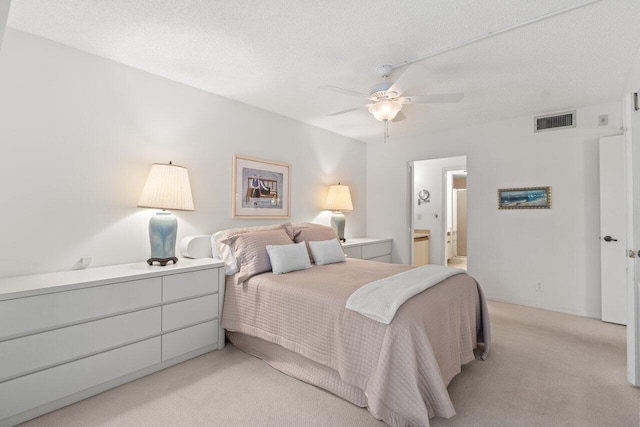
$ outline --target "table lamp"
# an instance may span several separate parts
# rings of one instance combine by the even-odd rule
[[[170,261],[177,263],[178,259],[175,255],[175,251],[177,231],[177,221],[174,215],[165,210],[177,210],[190,211],[194,210],[189,178],[187,168],[170,163],[168,164],[153,163],[141,196],[138,202],[137,207],[163,209],[150,219],[149,226],[149,232],[151,256],[146,262],[150,265],[157,261],[161,266],[165,266]]]
[[[335,211],[334,212],[331,219],[331,226],[335,229],[341,242],[345,242],[344,233],[345,225],[346,221],[342,211],[352,211],[353,207],[349,187],[346,185],[342,185],[339,183],[336,185],[330,185],[326,203],[326,209]]]

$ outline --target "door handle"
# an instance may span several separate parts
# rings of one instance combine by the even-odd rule
[[[619,240],[612,238],[613,237],[607,235],[603,238],[605,242],[609,242],[613,241],[616,242]]]

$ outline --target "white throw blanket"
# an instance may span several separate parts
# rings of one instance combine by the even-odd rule
[[[366,284],[355,291],[347,300],[346,308],[357,312],[381,323],[388,324],[392,321],[399,307],[410,298],[454,275],[465,273],[465,271],[457,268],[446,267],[438,265],[425,265],[398,274]]]

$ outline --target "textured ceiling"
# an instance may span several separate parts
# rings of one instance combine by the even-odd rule
[[[91,53],[360,140],[381,143],[383,126],[363,110],[329,118],[326,114],[360,105],[358,98],[317,89],[323,85],[333,85],[364,92],[379,79],[375,72],[377,65],[401,63],[535,18],[556,10],[580,4],[587,0],[432,0],[428,1],[334,0],[226,1],[188,0],[12,0],[8,25]],[[408,91],[413,94],[451,92],[465,92],[465,99],[458,104],[410,105],[403,110],[408,120],[390,125],[391,140],[396,136],[420,138],[421,131],[454,127],[617,100],[628,86],[640,44],[640,0],[602,0],[596,3],[514,30],[423,61],[424,73],[420,83]]]

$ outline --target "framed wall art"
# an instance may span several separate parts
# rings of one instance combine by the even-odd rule
[[[498,189],[498,209],[551,209],[551,187],[546,187],[511,188],[509,189]]]
[[[232,218],[261,218],[266,219],[271,218],[286,219],[290,217],[291,200],[290,195],[291,164],[249,157],[234,154],[233,159]]]

